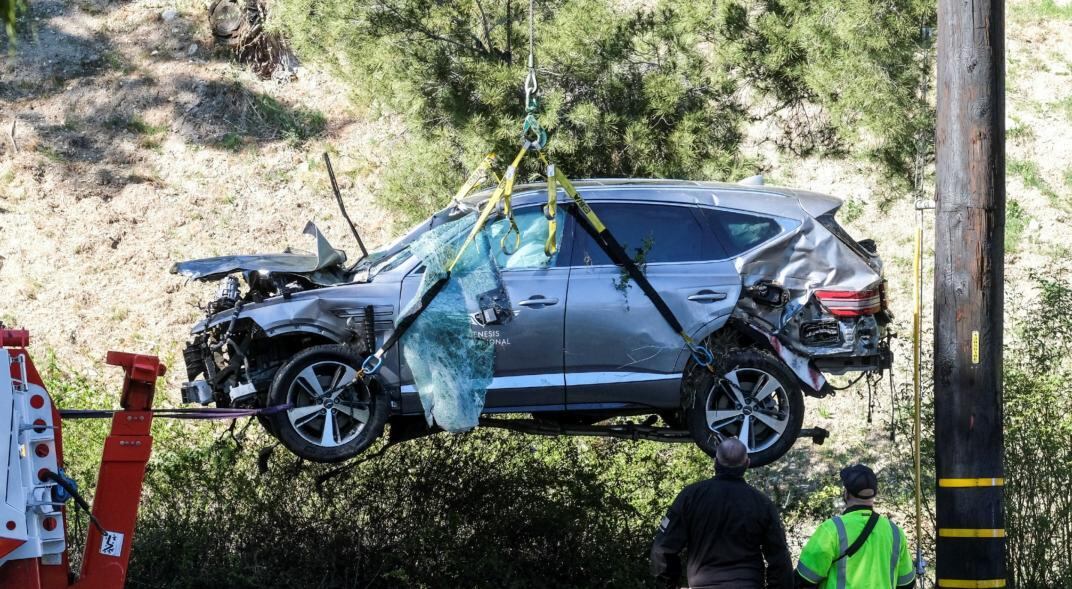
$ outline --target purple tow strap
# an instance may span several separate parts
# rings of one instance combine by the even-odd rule
[[[151,411],[155,418],[183,419],[192,420],[222,420],[273,414],[293,408],[291,404],[284,404],[262,408],[169,408],[155,409]],[[120,410],[72,409],[64,409],[59,411],[61,419],[91,419],[110,418]]]

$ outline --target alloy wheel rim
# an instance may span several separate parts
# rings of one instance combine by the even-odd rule
[[[371,396],[366,386],[360,381],[354,382],[357,371],[347,364],[332,360],[326,360],[311,364],[298,373],[291,383],[288,392],[288,402],[293,407],[286,412],[292,428],[305,440],[318,446],[328,448],[340,446],[351,441],[359,435],[369,421],[371,406]]]
[[[790,414],[788,394],[785,388],[775,376],[761,369],[738,367],[728,372],[714,384],[708,392],[705,404],[705,417],[708,428],[724,437],[737,437],[747,448],[750,454],[768,449],[780,440],[789,424]]]

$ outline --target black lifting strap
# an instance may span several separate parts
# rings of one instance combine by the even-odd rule
[[[596,242],[615,264],[624,268],[629,276],[649,299],[663,318],[676,333],[684,335],[684,329],[665,301],[636,264],[628,255],[625,250],[605,226],[602,231],[597,231],[588,217],[581,212],[577,206],[566,207],[569,212]]]
[[[844,558],[849,558],[859,551],[866,542],[868,538],[876,526],[880,518],[878,514],[872,511],[865,525],[860,534],[852,544],[847,548],[846,552],[832,562],[836,562]]]
[[[437,280],[421,297],[418,304],[406,316],[402,317],[393,331],[376,353],[368,357],[362,367],[363,374],[372,374],[377,370],[384,354],[402,337],[447,284],[450,278],[449,272]]]

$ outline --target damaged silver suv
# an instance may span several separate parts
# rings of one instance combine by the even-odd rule
[[[842,201],[820,194],[781,188],[687,181],[595,180],[576,183],[577,188],[663,297],[686,331],[712,351],[717,371],[699,370],[680,336],[669,327],[652,304],[607,257],[570,210],[571,199],[560,193],[555,254],[543,253],[548,232],[545,185],[518,186],[512,199],[520,246],[509,253],[498,246],[509,229],[508,218],[494,218],[484,227],[505,296],[470,309],[470,336],[494,348],[494,366],[480,414],[530,414],[532,419],[490,420],[535,433],[594,433],[602,423],[610,435],[622,433],[623,416],[651,416],[631,429],[631,436],[676,441],[689,438],[710,454],[721,436],[737,436],[748,446],[755,467],[782,457],[801,433],[805,396],[822,397],[833,391],[823,374],[885,370],[891,363],[885,326],[889,321],[881,263],[872,240],[854,241],[834,219]],[[399,314],[418,294],[426,263],[411,246],[432,229],[474,213],[489,194],[483,193],[440,211],[389,246],[351,264],[310,225],[317,252],[224,257],[178,263],[172,271],[201,281],[222,281],[219,295],[207,306],[208,316],[194,327],[185,355],[189,381],[183,388],[184,401],[228,407],[284,407],[261,422],[297,455],[320,462],[345,460],[367,448],[391,422],[391,438],[401,440],[438,430],[429,407],[423,407],[411,364],[443,352],[434,345],[406,351],[407,340],[389,351],[374,379],[353,379],[364,361],[392,331]]]

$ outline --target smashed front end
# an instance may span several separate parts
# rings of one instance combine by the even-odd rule
[[[219,281],[219,286],[215,296],[203,307],[206,317],[191,329],[192,337],[184,350],[188,381],[182,388],[183,403],[215,404],[221,407],[258,405],[258,394],[267,390],[276,369],[292,353],[287,347],[269,343],[270,329],[266,329],[264,317],[280,315],[287,319],[300,312],[285,304],[303,292],[346,283],[351,279],[351,272],[343,266],[347,257],[342,251],[334,249],[311,222],[304,231],[316,241],[316,253],[297,253],[290,251],[277,254],[229,256],[177,262],[170,271],[197,281]],[[314,345],[321,336],[342,334],[325,334],[323,327],[306,334],[296,333],[291,338],[306,337],[308,345]],[[321,311],[318,307],[310,312],[319,316]],[[343,323],[348,319],[340,316],[337,321]]]

